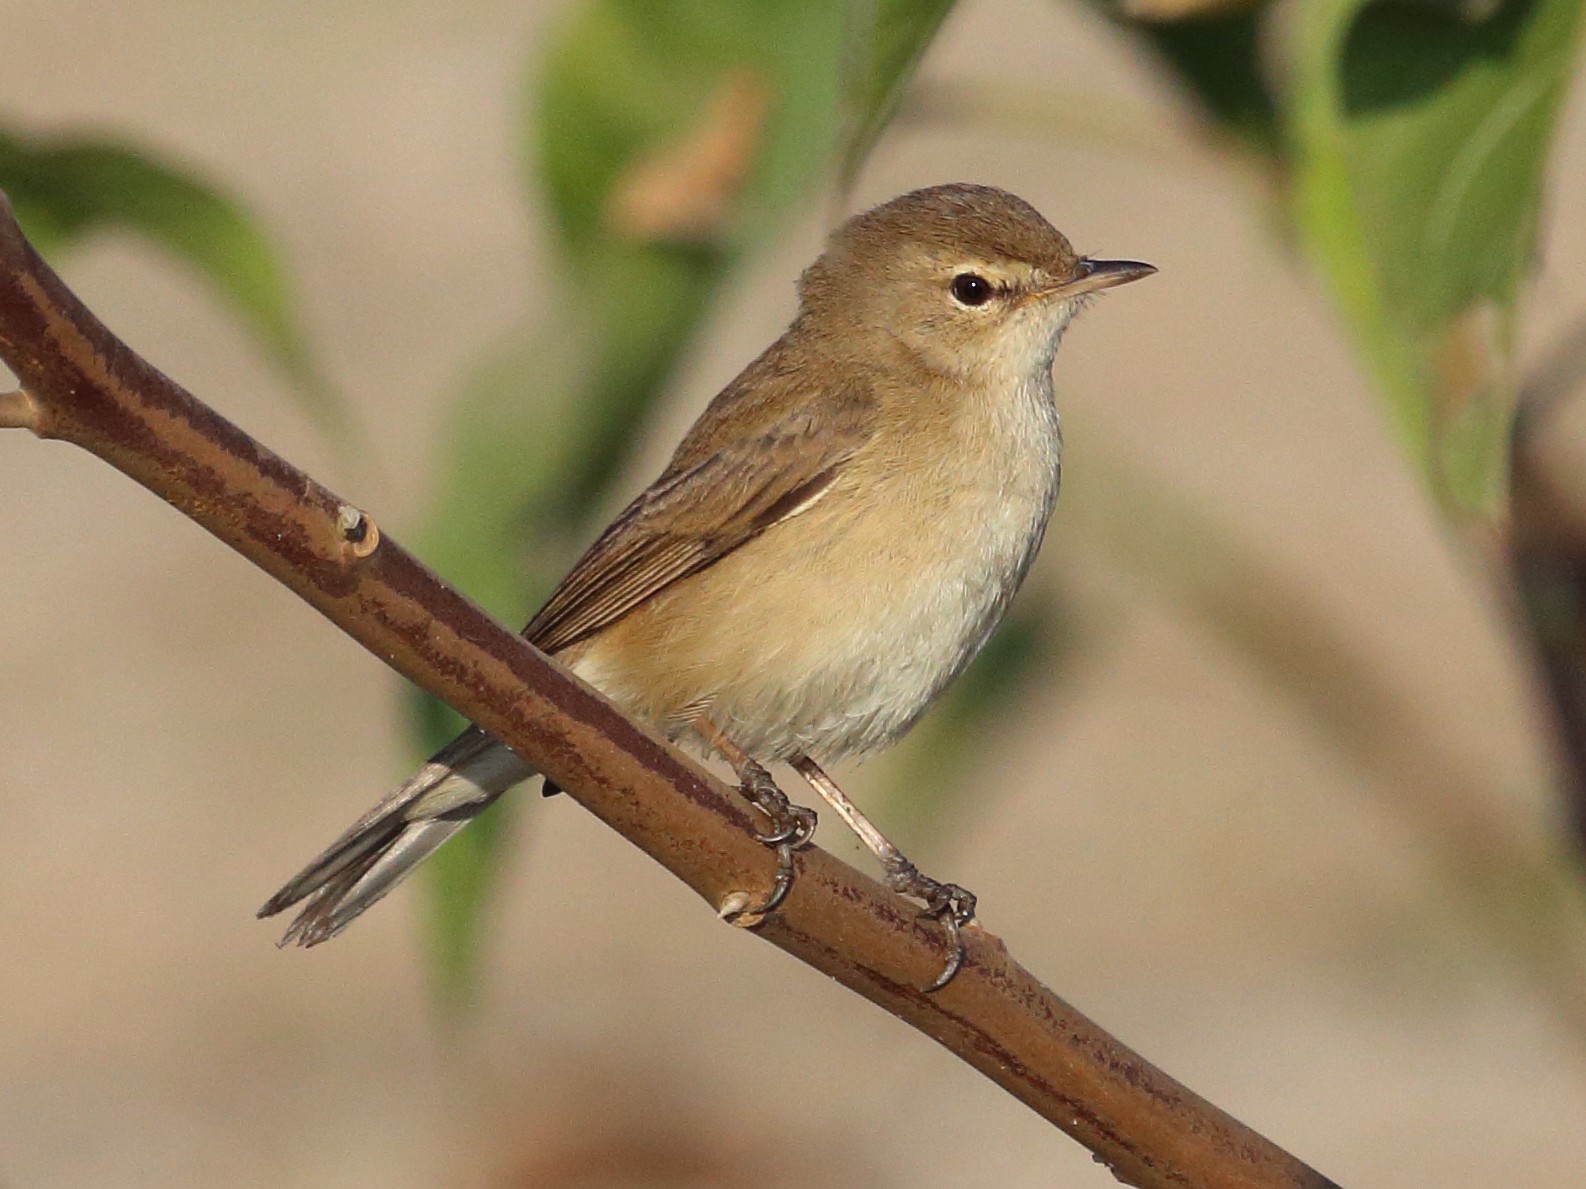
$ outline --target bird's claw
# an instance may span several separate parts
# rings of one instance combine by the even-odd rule
[[[730,923],[750,927],[780,906],[794,883],[795,869],[791,844],[783,843],[776,847],[777,868],[771,888],[758,904],[735,904],[721,912],[722,919]],[[735,898],[743,898],[743,893],[734,893]]]
[[[962,933],[963,927],[974,921],[977,903],[975,895],[959,885],[937,881],[923,874],[907,860],[898,855],[893,862],[886,865],[887,883],[894,891],[923,901],[925,906],[920,916],[938,920],[944,928],[949,954],[947,961],[934,981],[920,989],[926,993],[941,991],[953,980],[962,968],[966,955]]]
[[[922,989],[925,993],[934,993],[946,987],[961,970],[966,954],[961,930],[975,919],[977,898],[966,889],[954,884],[938,884],[932,894],[926,897],[927,907],[922,915],[936,919],[943,925],[950,953],[946,963],[936,979]]]
[[[743,794],[768,819],[770,827],[768,831],[756,834],[757,840],[769,846],[779,847],[786,845],[796,849],[807,844],[813,836],[818,820],[813,810],[792,803],[774,782],[767,771],[758,764],[750,764],[741,775]]]
[[[757,764],[751,764],[740,774],[744,796],[769,820],[770,829],[755,835],[758,841],[776,850],[777,866],[772,886],[760,903],[735,909],[722,915],[733,923],[757,921],[781,905],[791,889],[796,873],[793,851],[810,843],[819,819],[813,810],[792,803],[776,785],[766,770]]]
[[[818,822],[817,814],[809,808],[793,804],[784,798],[784,804],[779,807],[779,814],[766,809],[763,805],[759,807],[773,820],[773,827],[770,831],[756,834],[757,840],[769,846],[788,845],[795,849],[803,847],[811,841]]]

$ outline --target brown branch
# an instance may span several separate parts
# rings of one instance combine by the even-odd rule
[[[0,352],[40,411],[28,427],[87,449],[147,487],[280,580],[382,660],[512,746],[570,795],[662,864],[716,908],[769,885],[775,857],[754,838],[752,819],[740,800],[685,756],[620,715],[613,706],[431,574],[364,515],[245,435],[133,353],[84,308],[27,244],[0,196]],[[757,926],[758,935],[856,991],[936,1040],[1089,1148],[1124,1182],[1146,1189],[1192,1186],[1222,1189],[1322,1189],[1332,1183],[1157,1070],[1067,1005],[1015,962],[997,938],[970,928],[964,969],[945,991],[922,993],[944,962],[942,933],[909,903],[813,846],[798,853],[798,878],[784,906]]]

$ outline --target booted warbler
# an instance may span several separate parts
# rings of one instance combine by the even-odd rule
[[[1092,293],[1154,273],[1146,263],[1084,258],[1030,204],[994,187],[954,184],[914,191],[848,220],[799,280],[800,307],[791,327],[708,405],[659,477],[616,517],[562,581],[523,634],[631,713],[673,739],[689,737],[724,756],[770,827],[761,837],[779,850],[777,881],[750,913],[771,912],[792,884],[792,850],[810,839],[815,815],[787,801],[762,765],[790,763],[878,855],[892,889],[921,899],[950,932],[954,955],[935,985],[945,985],[959,964],[958,931],[975,913],[969,892],[922,875],[858,810],[820,766],[873,753],[900,737],[979,651],[1004,614],[1034,558],[1058,494],[1062,440],[1051,371],[1060,336]],[[337,934],[502,793],[535,773],[528,763],[477,727],[469,727],[373,809],[262,907],[261,917],[303,903],[285,939],[312,946]]]

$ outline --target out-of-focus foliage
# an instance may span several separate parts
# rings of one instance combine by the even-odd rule
[[[262,230],[241,207],[189,171],[158,160],[152,153],[107,140],[77,136],[45,140],[0,130],[0,182],[32,242],[47,256],[63,252],[90,234],[123,230],[146,238],[185,262],[236,312],[263,351],[292,381],[294,392],[322,428],[345,442],[354,428],[342,401],[316,368],[294,313],[289,287],[277,253]]]
[[[853,38],[848,56],[843,88],[845,125],[839,160],[839,188],[847,193],[865,159],[897,109],[900,100],[923,55],[953,7],[954,0],[872,0],[868,4],[861,1],[854,4],[856,21],[864,22],[863,35]]]
[[[1517,386],[1513,354],[1522,285],[1534,262],[1538,215],[1557,116],[1579,54],[1583,0],[1498,0],[1492,3],[1301,0],[1297,4],[1163,25],[1130,25],[1163,58],[1213,121],[1258,151],[1287,192],[1287,225],[1333,296],[1411,465],[1453,522],[1479,517],[1502,526]],[[1488,796],[1444,750],[1393,724],[1404,716],[1394,691],[1382,687],[1373,664],[1307,609],[1304,598],[1205,525],[1157,533],[1151,541],[1117,527],[1107,536],[1115,549],[1297,701],[1345,754],[1374,772],[1398,812],[1415,827],[1474,921],[1525,967],[1573,1026],[1586,1019],[1581,993],[1579,865],[1560,848],[1539,847],[1519,830],[1494,829],[1484,812]],[[1548,568],[1528,553],[1515,578],[1526,593],[1555,698],[1580,685],[1579,658],[1549,645],[1570,618],[1557,612],[1580,592],[1538,594],[1531,579]],[[1580,717],[1560,701],[1558,722],[1567,736]],[[1586,741],[1565,738],[1566,753],[1586,755]],[[1163,518],[1135,514],[1118,524],[1149,525]],[[1146,488],[1137,479],[1121,486],[1143,498]],[[1578,769],[1564,783],[1586,788]],[[1173,542],[1194,540],[1193,555]]]
[[[1135,32],[1149,43],[1212,119],[1255,149],[1270,154],[1279,151],[1278,104],[1267,83],[1261,60],[1261,38],[1265,9],[1256,5],[1228,13],[1214,13],[1170,23],[1133,24]]]
[[[1330,290],[1370,370],[1405,449],[1435,497],[1455,514],[1494,513],[1504,497],[1506,450],[1515,389],[1512,360],[1515,305],[1534,252],[1537,216],[1553,130],[1579,50],[1582,0],[1504,0],[1489,4],[1346,0],[1303,0],[1278,24],[1271,9],[1259,7],[1165,24],[1131,24],[1212,118],[1268,157],[1290,189],[1293,229]]]
[[[1484,12],[1426,6],[1363,4],[1358,0],[1310,0],[1295,27],[1293,95],[1288,100],[1297,225],[1369,362],[1405,446],[1444,503],[1469,509],[1492,509],[1501,500],[1513,403],[1512,332],[1519,286],[1532,264],[1542,181],[1558,113],[1577,54],[1582,0],[1505,0]],[[1489,360],[1462,367],[1460,337],[1475,333],[1487,341],[1471,344]],[[1490,308],[1490,328],[1471,321]]]

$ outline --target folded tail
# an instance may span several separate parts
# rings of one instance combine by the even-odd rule
[[[380,802],[278,892],[256,914],[263,919],[302,902],[303,906],[280,943],[312,946],[335,936],[504,792],[534,774],[519,756],[477,727],[470,727],[428,761],[412,778]]]

